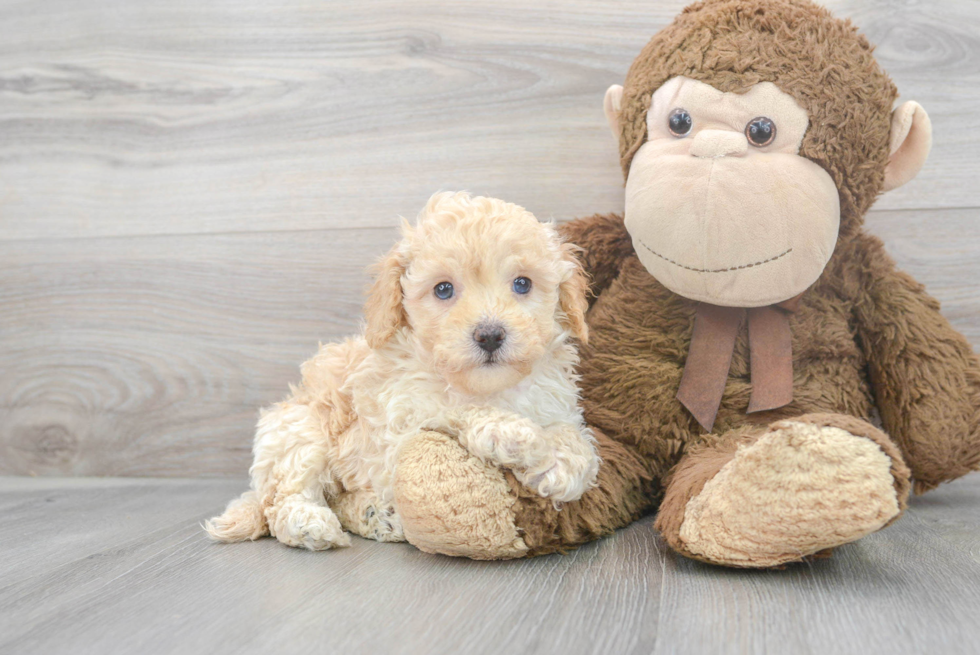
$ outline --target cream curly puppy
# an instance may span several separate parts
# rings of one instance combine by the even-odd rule
[[[302,366],[302,383],[288,399],[262,412],[255,438],[250,491],[230,503],[224,514],[204,524],[214,540],[232,542],[272,535],[285,544],[316,550],[349,545],[348,531],[381,541],[404,541],[392,486],[399,445],[424,428],[452,434],[474,456],[512,470],[522,484],[555,502],[573,501],[594,485],[600,463],[578,404],[575,367],[578,360],[571,336],[585,341],[586,280],[569,244],[562,244],[556,230],[520,207],[494,199],[441,192],[430,199],[414,228],[403,222],[403,239],[383,258],[366,306],[366,326],[363,336],[324,346]]]

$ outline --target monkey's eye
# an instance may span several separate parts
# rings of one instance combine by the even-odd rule
[[[434,287],[434,293],[436,297],[442,300],[447,300],[454,295],[454,290],[453,285],[449,282],[441,282]]]
[[[691,130],[693,122],[692,118],[686,109],[678,108],[673,110],[668,119],[668,129],[673,136],[682,137],[688,134]]]
[[[532,284],[531,280],[525,277],[517,277],[513,282],[513,290],[517,293],[522,295],[527,294],[531,290]]]
[[[776,133],[776,125],[772,120],[766,117],[758,117],[751,120],[747,125],[745,129],[745,133],[747,138],[752,145],[759,147],[763,147],[770,144],[774,140]]]

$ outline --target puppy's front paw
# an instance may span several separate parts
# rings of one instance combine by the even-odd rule
[[[480,458],[501,466],[516,468],[524,468],[540,464],[547,456],[549,448],[543,437],[541,428],[531,420],[520,417],[501,420],[489,420],[483,424],[471,426],[467,447],[470,452]]]
[[[343,529],[338,518],[330,508],[309,502],[297,502],[284,505],[277,514],[275,524],[271,526],[277,539],[287,545],[316,551],[339,547],[351,546],[351,538]]]
[[[599,458],[592,443],[577,433],[571,434],[550,435],[551,448],[546,458],[537,466],[514,470],[515,477],[525,486],[543,497],[552,499],[557,502],[569,502],[577,500],[587,491],[595,486],[600,462]]]

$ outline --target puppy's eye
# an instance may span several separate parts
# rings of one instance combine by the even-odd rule
[[[776,133],[776,125],[772,120],[766,117],[757,117],[749,122],[745,129],[746,136],[751,144],[758,147],[763,147],[770,144],[774,140]]]
[[[687,110],[679,108],[673,110],[668,119],[668,129],[673,136],[682,137],[688,134],[691,130],[693,123],[693,119]]]
[[[454,288],[452,284],[448,282],[441,282],[434,287],[434,293],[436,297],[443,300],[447,300],[454,295]]]
[[[521,294],[527,294],[531,290],[532,284],[531,280],[525,277],[517,277],[513,282],[513,289],[516,293]]]

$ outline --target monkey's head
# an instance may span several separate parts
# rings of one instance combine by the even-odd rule
[[[908,101],[892,111],[898,91],[874,60],[871,45],[853,26],[806,0],[708,0],[692,5],[652,39],[630,68],[624,87],[610,86],[605,99],[606,115],[619,145],[626,186],[625,221],[640,260],[653,276],[678,295],[718,305],[748,307],[778,303],[798,295],[818,279],[840,239],[854,234],[877,195],[911,180],[923,165],[931,144],[930,119],[918,104]]]

